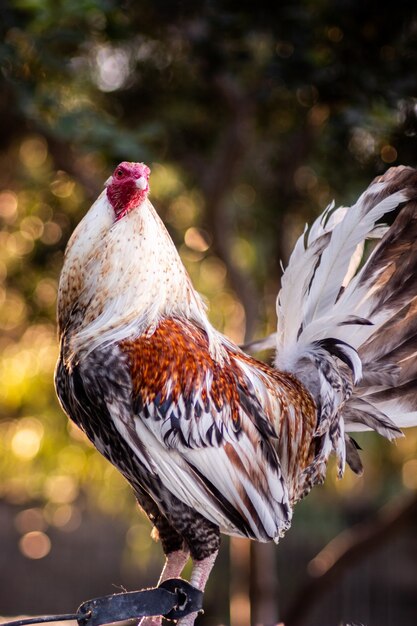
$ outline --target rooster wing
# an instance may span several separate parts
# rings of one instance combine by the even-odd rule
[[[246,355],[224,340],[224,357],[221,363],[212,358],[205,332],[184,319],[166,318],[149,334],[94,351],[77,367],[72,366],[71,393],[59,393],[61,398],[72,397],[72,407],[63,402],[68,413],[77,415],[78,422],[99,450],[111,459],[127,477],[137,492],[147,491],[168,519],[173,519],[169,494],[214,523],[225,533],[249,537],[262,541],[278,539],[290,525],[293,504],[299,491],[299,477],[311,458],[311,444],[316,418],[315,406],[306,390],[290,374],[282,374]],[[115,452],[116,438],[122,450]]]

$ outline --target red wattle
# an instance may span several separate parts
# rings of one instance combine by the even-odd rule
[[[136,185],[135,179],[128,179],[120,182],[116,181],[111,184],[107,189],[107,196],[111,205],[112,205],[117,220],[121,219],[121,218],[142,202],[146,195],[147,190],[138,189]]]

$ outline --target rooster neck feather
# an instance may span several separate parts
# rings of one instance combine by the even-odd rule
[[[114,213],[104,191],[76,229],[68,245],[58,294],[58,312],[60,332],[64,332],[69,341],[69,357],[80,351],[91,351],[97,347],[152,331],[163,317],[174,315],[183,316],[193,321],[207,332],[210,340],[216,344],[216,334],[209,323],[201,297],[195,292],[171,238],[149,200],[145,199],[142,203],[118,221],[114,221]],[[213,346],[213,352],[219,351],[219,347]],[[76,309],[70,305],[77,301]]]

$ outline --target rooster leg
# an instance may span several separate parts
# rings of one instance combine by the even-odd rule
[[[184,541],[183,537],[178,533],[163,515],[159,514],[154,519],[155,526],[153,530],[152,535],[155,539],[159,538],[161,542],[164,553],[166,556],[166,561],[159,580],[158,585],[170,578],[175,578],[180,576],[190,556],[190,552]]]
[[[158,582],[158,586],[164,581],[170,578],[178,578],[189,558],[189,550],[177,550],[166,555],[166,561]],[[145,617],[139,622],[138,626],[161,626],[162,622],[162,616],[152,616],[150,617]]]
[[[183,538],[173,529],[164,516],[157,514],[152,517],[155,525],[152,534],[154,539],[160,539],[166,558],[165,564],[158,582],[158,586],[167,579],[180,577],[183,569],[189,558],[190,554],[189,550],[185,547]],[[145,617],[139,622],[138,626],[162,626],[162,616],[153,616],[151,617]]]
[[[220,528],[195,511],[186,508],[182,505],[181,514],[176,516],[175,525],[177,532],[181,533],[190,549],[193,566],[190,582],[193,586],[204,592],[206,584],[218,553],[220,545]],[[177,626],[193,626],[199,612],[194,612],[178,620]]]
[[[203,591],[204,591],[208,579],[215,562],[218,553],[218,549],[213,554],[201,560],[193,560],[193,568],[190,583],[195,587]],[[198,613],[197,611],[182,618],[177,622],[177,626],[193,626]]]
[[[166,580],[172,578],[178,578],[181,574],[189,558],[190,554],[188,550],[181,549],[170,553],[166,555],[166,559],[165,564],[159,579],[158,584],[159,585]]]

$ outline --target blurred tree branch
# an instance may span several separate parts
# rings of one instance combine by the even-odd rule
[[[37,134],[43,137],[48,145],[48,149],[57,170],[63,170],[83,186],[88,199],[95,199],[101,190],[101,186],[80,158],[80,154],[74,147],[71,142],[61,138],[39,122],[28,117],[22,109],[17,106],[19,99],[19,94],[13,83],[1,80],[0,113],[2,121],[0,132],[0,146],[6,151],[10,145],[26,135]],[[13,172],[6,172],[6,178],[10,178]]]
[[[373,515],[341,533],[326,545],[310,562],[308,568],[311,573],[309,577],[301,587],[292,603],[282,616],[285,626],[302,626],[314,607],[318,604],[331,587],[335,585],[346,571],[359,561],[364,559],[389,539],[393,537],[404,525],[417,518],[417,494],[409,495],[408,494],[389,502]]]
[[[214,250],[225,264],[231,284],[244,306],[246,318],[246,339],[251,338],[254,331],[255,324],[258,319],[258,294],[254,283],[250,276],[236,265],[232,256],[232,239],[236,232],[236,226],[227,205],[227,197],[233,187],[245,158],[245,152],[252,136],[250,129],[252,114],[252,107],[250,99],[230,76],[223,75],[217,77],[213,82],[214,87],[229,110],[230,120],[228,125],[219,136],[213,159],[203,175],[202,186],[207,202],[207,219],[210,230],[213,236]]]
[[[49,151],[54,161],[56,168],[66,172],[79,183],[83,186],[86,194],[89,200],[94,200],[99,194],[103,188],[101,184],[85,165],[84,161],[80,159],[80,155],[69,142],[62,139],[43,129],[39,129],[45,138],[48,144]]]

